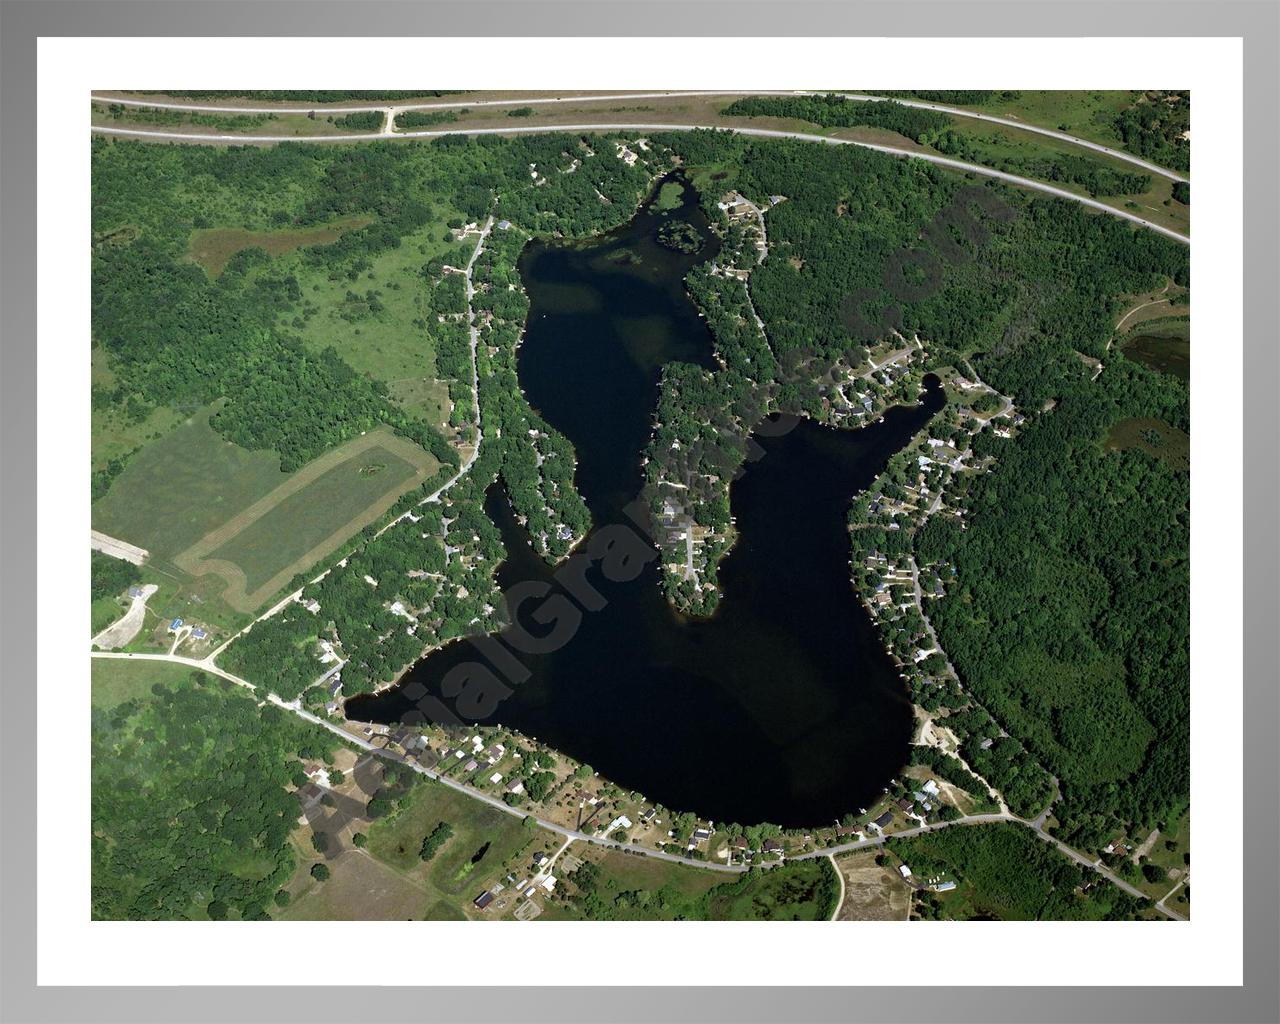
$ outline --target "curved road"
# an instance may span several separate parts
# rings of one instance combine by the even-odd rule
[[[136,107],[184,111],[235,113],[345,113],[361,111],[389,111],[441,110],[479,107],[528,106],[554,104],[691,97],[825,95],[832,93],[814,90],[717,90],[622,93],[618,94],[468,101],[464,100],[415,104],[398,104],[394,103],[332,106],[285,106],[259,107],[159,101],[99,96],[91,97],[96,101]],[[957,117],[969,118],[1046,136],[1130,163],[1177,182],[1189,182],[1188,178],[1174,171],[1126,152],[1055,130],[1015,119],[914,99],[850,92],[836,92],[851,100],[869,102],[895,102],[901,105]]]
[[[503,801],[434,772],[412,759],[375,745],[303,709],[296,703],[285,702],[269,692],[265,699],[274,705],[325,729],[368,752],[409,766],[414,771],[515,817],[532,817],[541,826],[564,837],[697,868],[736,874],[749,870],[746,865],[728,865],[709,861],[693,862],[685,857],[659,850],[638,847],[574,830],[510,806]],[[953,821],[927,824],[893,833],[891,838],[906,838],[950,827],[1010,822],[1029,828],[1041,839],[1053,845],[1075,862],[1098,873],[1128,893],[1150,903],[1149,897],[1114,874],[1099,861],[1092,861],[1078,851],[1043,831],[1042,824],[1005,812],[967,816]],[[217,666],[210,655],[200,660],[177,655],[93,651],[90,657],[170,662],[209,672],[257,693],[256,685]],[[834,858],[837,854],[883,845],[888,837],[883,834],[866,839],[831,846],[786,858],[791,861],[825,857]],[[1163,904],[1163,900],[1154,904],[1159,912],[1175,920],[1186,920]]]
[[[836,145],[853,145],[898,157],[918,159],[951,169],[998,179],[1016,186],[1050,194],[1135,223],[1184,244],[1190,244],[1189,237],[1129,212],[1049,184],[994,169],[941,156],[878,144],[792,131],[743,127],[728,128],[682,124],[640,123],[587,123],[549,126],[506,126],[499,128],[476,128],[453,131],[431,130],[403,132],[390,136],[380,133],[363,133],[308,137],[228,135],[168,132],[140,129],[93,126],[91,131],[100,134],[139,138],[167,139],[187,142],[244,144],[249,143],[319,142],[335,143],[442,137],[448,135],[501,135],[558,132],[605,131],[671,131],[716,130],[756,137],[785,138]]]

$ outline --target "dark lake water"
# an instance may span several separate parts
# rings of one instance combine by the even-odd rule
[[[534,736],[654,801],[721,821],[817,826],[869,805],[905,762],[914,720],[907,692],[850,583],[846,515],[851,499],[943,404],[942,388],[931,378],[921,406],[891,410],[879,424],[842,432],[803,421],[756,435],[765,454],[749,463],[730,494],[740,538],[721,566],[722,606],[710,619],[690,620],[675,614],[662,594],[656,556],[632,580],[611,582],[595,566],[585,576],[605,602],[603,609],[584,612],[571,640],[550,653],[518,656],[529,674],[486,720]],[[630,522],[623,510],[641,488],[640,454],[649,435],[659,369],[673,359],[712,365],[712,338],[681,284],[687,269],[712,255],[713,240],[698,254],[674,253],[655,242],[664,217],[683,217],[712,239],[690,187],[682,206],[665,214],[646,206],[630,224],[586,244],[532,243],[521,259],[521,272],[533,306],[519,361],[520,379],[531,402],[575,444],[579,458],[577,482],[593,514],[596,533]],[[419,683],[435,695],[451,668],[482,658],[470,641],[433,651],[390,691],[349,701],[346,712],[355,719],[396,723],[416,706],[405,691]],[[534,554],[499,484],[487,494],[486,508],[501,529],[510,554],[497,577],[504,591],[531,580],[562,593],[552,570]],[[549,630],[529,620],[541,602],[527,600],[518,609],[519,622],[536,636]]]

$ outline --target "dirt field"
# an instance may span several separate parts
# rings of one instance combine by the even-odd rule
[[[359,850],[348,849],[334,859],[326,861],[332,877],[320,883],[303,873],[304,883],[280,916],[288,920],[421,920],[426,913],[428,894],[403,876]]]
[[[863,851],[836,859],[845,880],[845,898],[836,920],[867,921],[908,920],[912,890],[892,868],[883,868],[875,864],[875,851]]]
[[[418,445],[379,428],[310,462],[265,496],[217,527],[173,559],[177,566],[194,577],[215,574],[228,583],[222,599],[238,612],[251,613],[294,577],[382,515],[401,494],[429,478],[439,466],[435,459]],[[383,468],[368,477],[363,472],[376,465]]]

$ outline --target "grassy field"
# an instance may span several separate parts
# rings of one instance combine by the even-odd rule
[[[346,217],[328,224],[304,228],[285,228],[267,231],[255,231],[233,227],[221,227],[195,230],[191,236],[188,252],[191,258],[204,267],[211,277],[217,277],[235,253],[250,248],[261,248],[274,257],[290,253],[300,248],[327,244],[337,240],[346,232],[370,224],[374,218],[362,215]]]
[[[301,334],[307,344],[318,351],[331,346],[358,372],[387,383],[392,398],[410,414],[418,415],[435,424],[444,424],[448,418],[447,387],[436,379],[435,355],[429,331],[420,322],[428,313],[428,284],[422,276],[423,265],[438,256],[461,266],[474,248],[474,239],[461,243],[444,240],[447,230],[443,219],[452,215],[452,211],[440,211],[440,219],[404,237],[403,244],[372,257],[371,266],[356,282],[330,282],[323,270],[298,263],[291,268],[299,280],[303,297],[302,315],[283,325]],[[350,294],[363,296],[375,290],[381,310],[370,313],[367,304],[350,300]]]
[[[782,867],[761,872],[753,871],[742,877],[738,882],[720,886],[709,895],[707,905],[708,917],[713,920],[828,920],[833,910],[838,887],[833,868],[826,857],[788,863]]]
[[[450,906],[469,907],[472,899],[484,888],[504,878],[507,872],[520,872],[537,847],[544,849],[554,845],[554,837],[543,829],[526,827],[521,820],[438,783],[419,782],[396,816],[376,821],[368,831],[368,854],[397,871]],[[430,861],[421,860],[419,853],[424,838],[441,822],[448,822],[454,833]]]
[[[124,659],[93,658],[91,662],[91,702],[94,707],[110,708],[134,698],[145,698],[150,696],[151,687],[157,683],[170,684],[179,682],[190,674],[190,669],[183,665],[154,661],[132,661]]]
[[[1136,448],[1163,461],[1175,470],[1189,470],[1190,458],[1190,436],[1160,420],[1152,418],[1128,418],[1115,423],[1106,441],[1107,448],[1118,451]]]
[[[381,427],[328,452],[304,466],[260,500],[244,508],[174,558],[175,565],[192,576],[217,575],[228,583],[222,598],[236,610],[247,613],[256,609],[299,574],[382,515],[405,491],[429,478],[440,465],[427,451]]]
[[[1086,150],[1033,133],[1020,131],[1003,126],[957,118],[953,128],[971,142],[978,154],[976,162],[996,166],[1007,160],[1043,160],[1063,156],[1082,157],[1101,168],[1127,174],[1144,172],[1125,161]],[[1172,200],[1172,179],[1150,173],[1151,185],[1145,192],[1120,195],[1098,195],[1097,200],[1113,207],[1135,213],[1153,222],[1185,234],[1190,234],[1190,206]],[[1083,186],[1067,181],[1057,181],[1056,186],[1082,196],[1088,196],[1089,192]]]
[[[93,528],[147,548],[154,558],[170,559],[181,553],[222,522],[266,495],[288,478],[280,472],[278,457],[270,452],[251,452],[224,440],[207,423],[213,407],[205,407],[162,437],[146,445],[130,461],[106,495],[92,506]]]
[[[318,862],[314,851],[295,837],[295,850],[301,866],[289,888],[292,900],[277,916],[285,920],[339,921],[364,920],[419,920],[425,918],[432,899],[431,894],[360,850],[348,849],[336,858],[325,861],[332,876],[321,883],[309,875],[310,864]]]
[[[1017,99],[1009,100],[994,99],[985,104],[970,108],[996,115],[1062,131],[1080,138],[1121,149],[1121,140],[1112,125],[1117,115],[1133,103],[1142,93],[1124,91],[1025,90]]]
[[[382,514],[405,491],[433,475],[439,464],[422,448],[383,429],[372,431],[318,458],[291,475],[280,473],[278,456],[268,452],[250,452],[219,437],[209,425],[207,407],[168,434],[146,445],[130,462],[92,512],[94,528],[149,549],[153,553],[149,568],[179,587],[198,581],[198,603],[220,597],[233,612],[251,613],[285,584]],[[163,610],[165,594],[157,594],[156,608]]]

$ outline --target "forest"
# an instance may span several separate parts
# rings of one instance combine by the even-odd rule
[[[922,560],[954,564],[958,579],[930,613],[965,687],[983,706],[967,711],[965,759],[1023,812],[1034,813],[1050,801],[1056,776],[1063,798],[1057,810],[1064,836],[1088,828],[1091,836],[1121,824],[1151,824],[1184,808],[1188,791],[1188,477],[1137,450],[1110,451],[1104,445],[1111,424],[1128,417],[1153,416],[1189,432],[1188,391],[1183,383],[1106,355],[1106,346],[1125,295],[1142,294],[1168,279],[1189,285],[1187,248],[1063,200],[1025,195],[994,183],[971,184],[945,171],[846,147],[818,147],[790,141],[748,142],[714,132],[659,136],[690,164],[733,162],[738,188],[763,205],[772,194],[787,197],[768,212],[770,255],[751,275],[750,292],[780,366],[801,365],[815,356],[832,363],[893,327],[925,338],[936,364],[970,357],[984,380],[1030,412],[1052,407],[1011,443],[980,435],[977,454],[999,451],[995,472],[979,475],[969,488],[969,529],[949,530],[940,518],[919,536]],[[1094,382],[1080,355],[1109,360],[1107,371]]]
[[[306,781],[299,759],[331,761],[336,739],[271,706],[257,707],[252,697],[229,682],[197,672],[174,684],[155,683],[148,694],[108,708],[94,706],[92,722],[92,915],[95,920],[265,919],[268,904],[291,876],[296,862],[288,838],[300,812],[298,800],[287,788]]]
[[[957,890],[942,897],[925,891],[917,897],[913,918],[961,918],[991,920],[1133,920],[1143,915],[1145,903],[1076,864],[1018,824],[1002,823],[977,827],[956,827],[907,839],[889,838],[886,848],[908,866],[916,878],[946,877],[957,882]]]

